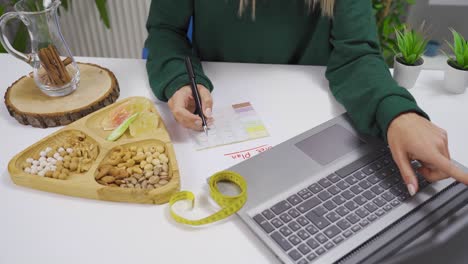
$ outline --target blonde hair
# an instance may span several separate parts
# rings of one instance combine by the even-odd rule
[[[309,9],[313,8],[318,4],[320,4],[321,12],[322,10],[322,15],[330,17],[332,17],[334,8],[335,0],[304,0]],[[245,10],[245,9],[249,4],[249,0],[239,0],[239,15],[242,16],[242,15]],[[251,0],[252,10],[252,19],[255,19],[256,7],[256,0]]]

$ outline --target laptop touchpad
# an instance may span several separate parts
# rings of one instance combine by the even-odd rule
[[[295,144],[301,151],[318,163],[322,165],[326,165],[365,144],[362,140],[340,125],[336,124]]]

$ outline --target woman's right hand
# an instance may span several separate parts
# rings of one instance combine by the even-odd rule
[[[168,105],[175,118],[178,123],[187,128],[199,131],[203,130],[201,118],[197,115],[194,114],[195,108],[195,103],[194,98],[192,94],[191,87],[187,85],[179,89],[168,101]],[[206,119],[207,124],[210,125],[213,123],[212,111],[213,101],[210,92],[207,88],[202,85],[197,85],[203,109],[203,112]]]

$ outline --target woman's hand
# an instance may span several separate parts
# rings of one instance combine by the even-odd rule
[[[451,177],[464,184],[468,184],[468,174],[460,170],[455,164],[451,162],[448,147],[448,139],[446,131],[438,127],[426,119],[415,113],[407,113],[399,116],[392,121],[388,129],[387,134],[388,141],[392,154],[393,158],[400,170],[402,176],[407,186],[409,193],[414,196],[418,189],[418,181],[410,163],[413,160],[418,160],[423,166],[417,171],[429,181],[432,182]]]
[[[195,108],[195,103],[190,86],[184,86],[177,91],[168,101],[168,105],[176,120],[179,123],[184,127],[199,131],[203,130],[201,118],[197,115],[194,114]],[[208,125],[211,125],[213,121],[212,112],[213,101],[210,93],[208,89],[202,85],[198,85],[198,88],[204,114]]]

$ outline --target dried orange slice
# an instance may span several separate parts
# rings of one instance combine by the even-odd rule
[[[130,124],[129,129],[131,136],[136,137],[143,137],[148,135],[155,131],[158,127],[159,123],[159,118],[157,114],[152,112],[143,112],[141,113],[140,113],[136,120]]]

